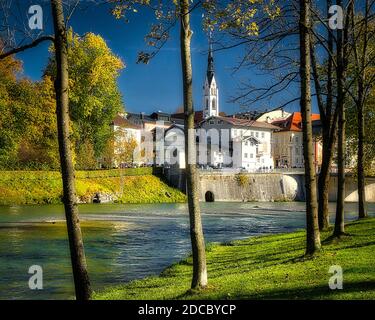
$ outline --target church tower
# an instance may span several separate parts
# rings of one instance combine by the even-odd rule
[[[208,64],[206,77],[205,82],[203,89],[204,90],[203,99],[203,113],[205,119],[212,116],[219,116],[219,93],[214,73],[214,65],[212,47],[211,35],[210,33],[209,43]]]

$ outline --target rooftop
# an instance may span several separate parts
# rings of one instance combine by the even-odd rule
[[[302,116],[300,112],[295,112],[286,119],[278,119],[272,122],[273,125],[278,126],[281,131],[294,131],[298,132],[302,131]],[[311,119],[312,117],[312,121],[316,121],[321,119],[319,114],[312,114]]]
[[[280,129],[280,128],[271,124],[254,120],[246,119],[242,119],[230,117],[225,117],[221,116],[219,117],[211,117],[203,121],[202,122],[202,123],[213,118],[222,120],[235,126],[246,127],[250,127],[263,128],[267,129],[276,130]]]

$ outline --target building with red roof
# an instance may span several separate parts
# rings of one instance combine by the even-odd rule
[[[278,119],[272,122],[272,124],[280,128],[273,133],[273,154],[275,162],[275,167],[296,168],[304,168],[303,145],[302,122],[302,116],[300,112],[295,112],[285,119]],[[314,162],[316,167],[321,166],[322,156],[322,147],[320,141],[316,138],[314,138]],[[320,114],[312,114],[312,121],[320,121]]]

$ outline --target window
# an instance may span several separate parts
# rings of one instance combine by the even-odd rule
[[[258,139],[259,136],[259,132],[255,132],[257,133],[255,134]]]
[[[299,139],[297,135],[295,138],[295,142],[298,143],[299,143]]]
[[[210,125],[214,125],[215,124],[214,120],[210,120],[209,123]]]
[[[244,153],[244,158],[248,158],[248,153]]]
[[[206,108],[208,111],[209,107],[209,103],[207,98],[206,100]]]
[[[252,136],[254,136],[254,132],[252,130],[250,134]]]
[[[216,99],[213,99],[212,102],[212,110],[216,110]]]
[[[245,146],[248,146],[248,141],[245,141]]]
[[[251,160],[252,159],[254,158],[254,154],[252,152],[250,155]]]
[[[265,133],[263,131],[261,134],[262,139],[263,138],[265,138]]]

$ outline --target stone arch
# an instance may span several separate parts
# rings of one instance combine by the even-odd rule
[[[205,194],[205,201],[208,202],[213,202],[215,201],[215,197],[213,193],[214,192],[208,191]]]

